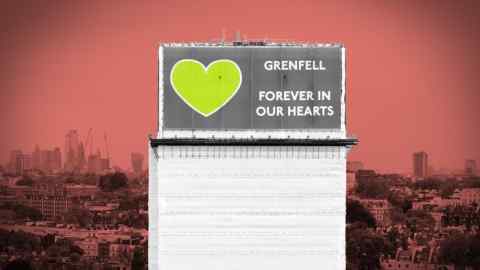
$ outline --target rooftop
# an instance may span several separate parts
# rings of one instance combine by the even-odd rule
[[[291,47],[312,48],[316,48],[320,47],[325,48],[331,47],[336,48],[340,48],[345,47],[340,43],[321,43],[303,42],[281,41],[255,40],[246,41],[241,39],[240,41],[218,42],[173,42],[161,43],[160,46],[165,47]]]

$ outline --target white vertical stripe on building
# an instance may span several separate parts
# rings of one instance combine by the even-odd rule
[[[188,269],[295,269],[345,269],[345,237],[346,157],[347,147],[309,146],[160,146],[150,151],[150,172],[149,265],[153,269],[181,270]]]

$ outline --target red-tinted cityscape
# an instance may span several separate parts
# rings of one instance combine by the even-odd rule
[[[147,137],[154,132],[157,121],[157,46],[161,42],[217,41],[224,38],[231,39],[237,31],[243,39],[339,42],[346,47],[347,109],[348,131],[361,141],[351,151],[347,168],[347,270],[435,270],[480,270],[480,147],[478,118],[480,106],[479,49],[480,2],[475,0],[455,1],[434,0],[416,1],[295,1],[294,5],[288,0],[242,1],[209,0],[194,4],[188,0],[140,1],[3,1],[0,5],[0,157],[0,270],[48,270],[52,269],[113,270],[147,270],[148,210]]]
[[[10,151],[10,161],[0,170],[0,269],[146,269],[146,261],[148,234],[147,190],[148,182],[143,153],[131,153],[131,171],[125,171],[117,167],[111,168],[108,147],[108,137],[104,135],[103,154],[100,149],[93,150],[93,132],[91,128],[85,137],[81,137],[77,130],[69,130],[65,136],[65,146],[51,149],[41,149],[37,144],[32,151],[14,150]]]
[[[109,269],[128,270],[147,269],[148,221],[148,176],[142,153],[131,153],[131,172],[109,165],[108,137],[104,134],[104,150],[93,150],[92,143],[93,132],[90,128],[85,138],[76,129],[66,132],[64,148],[42,149],[37,146],[31,151],[11,150],[10,161],[0,170],[0,269]],[[428,164],[431,158],[424,150],[412,154],[412,173],[408,175],[394,174],[381,174],[364,166],[361,161],[348,161],[347,169],[347,269],[464,269],[478,269],[480,250],[480,178],[477,174],[476,160],[466,160],[464,170],[450,172],[436,171]]]

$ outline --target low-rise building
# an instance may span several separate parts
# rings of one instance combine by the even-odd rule
[[[462,204],[465,205],[471,204],[475,202],[476,204],[480,203],[480,188],[465,188],[456,192],[456,197],[458,197]]]
[[[121,242],[117,242],[115,243],[111,243],[109,253],[110,251],[110,257],[115,259],[120,259],[124,258],[126,259],[130,259],[132,258],[135,245],[122,243]]]
[[[0,205],[7,203],[14,203],[19,199],[14,195],[4,195],[0,194]]]
[[[89,235],[89,236],[83,239],[76,241],[75,242],[76,245],[81,248],[84,252],[83,256],[90,257],[97,257],[98,255],[98,247],[99,239],[94,235]]]
[[[63,215],[65,213],[71,208],[72,202],[68,196],[65,189],[63,185],[51,184],[39,184],[32,187],[31,190],[27,191],[24,198],[21,202],[23,204],[36,209],[40,211],[44,219],[51,220]]]
[[[100,240],[98,243],[98,257],[103,260],[105,260],[109,258],[110,254],[110,244],[109,242],[104,240]]]
[[[69,184],[71,185],[65,185],[65,188],[67,193],[69,197],[73,197],[84,198],[94,199],[95,195],[98,191],[98,187],[95,185],[73,185]]]
[[[446,198],[443,198],[439,196],[434,196],[432,197],[426,197],[412,202],[412,208],[415,210],[430,208],[435,209],[433,208],[438,208],[440,209],[445,208],[451,206],[457,206],[462,205],[462,201],[461,200],[458,196],[454,196]]]
[[[432,259],[432,249],[420,246],[407,250],[398,250],[396,255],[394,259],[388,259],[382,258],[380,262],[381,266],[381,269],[386,270],[454,270],[454,265],[445,265],[436,263]]]
[[[359,201],[364,207],[368,209],[375,219],[378,226],[383,227],[390,225],[391,222],[390,217],[390,211],[391,207],[389,202],[385,199],[360,199]]]

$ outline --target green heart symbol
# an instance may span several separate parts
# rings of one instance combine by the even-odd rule
[[[238,65],[233,61],[226,59],[222,59],[211,62],[206,68],[203,64],[196,60],[192,59],[184,59],[177,62],[173,67],[170,74],[170,81],[174,90],[182,100],[194,110],[205,117],[208,117],[227,104],[233,97],[241,86],[242,80],[242,74]]]

